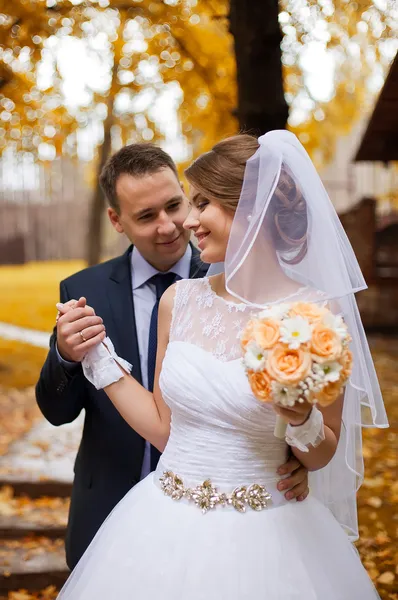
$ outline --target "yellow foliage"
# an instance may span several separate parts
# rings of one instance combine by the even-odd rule
[[[233,114],[237,106],[236,69],[232,36],[228,33],[225,19],[214,19],[215,15],[226,15],[228,11],[228,3],[222,1],[212,4],[204,2],[200,5],[200,10],[181,10],[180,14],[171,14],[170,8],[162,2],[152,22],[163,28],[159,34],[153,37],[148,46],[148,50],[160,58],[159,63],[165,83],[178,80],[184,93],[184,98],[179,113],[183,133],[192,146],[194,156],[206,151],[222,137],[236,133],[237,121]],[[165,27],[162,23],[174,23]]]
[[[386,40],[391,40],[395,35],[396,26],[394,22],[395,0],[387,0],[382,10],[374,0],[360,0],[351,3],[344,0],[334,0],[330,3],[309,0],[306,7],[292,0],[282,0],[280,5],[283,17],[281,24],[285,36],[284,43],[285,83],[286,91],[290,98],[291,109],[295,107],[298,98],[305,98],[311,107],[307,112],[307,116],[298,124],[291,124],[291,129],[298,135],[318,167],[333,159],[336,140],[341,136],[346,136],[358,120],[371,110],[376,94],[374,86],[370,85],[372,78],[388,71],[389,59],[381,51]],[[301,67],[297,68],[304,50],[314,43],[334,58],[335,66],[333,76],[333,92],[330,101],[321,101],[312,94],[306,82]],[[289,71],[293,68],[296,70],[296,78],[288,78]]]
[[[52,144],[54,153],[76,152],[70,137],[67,149],[63,142],[70,133],[84,125],[101,103],[113,107],[113,146],[143,139],[157,141],[164,135],[153,121],[151,110],[155,101],[168,85],[178,83],[183,93],[183,100],[179,108],[181,130],[194,156],[206,150],[221,138],[236,132],[237,91],[233,40],[228,30],[229,0],[144,0],[73,3],[68,0],[59,0],[50,11],[46,1],[0,0],[0,9],[3,19],[0,23],[0,76],[4,79],[0,94],[0,104],[7,115],[1,115],[0,151],[6,147],[35,152],[41,140]],[[355,3],[339,0],[329,3],[311,0],[304,5],[291,0],[282,0],[280,7],[281,26],[284,34],[282,48],[287,99],[293,110],[305,99],[307,108],[300,122],[293,121],[290,126],[300,137],[318,164],[332,158],[336,137],[347,133],[363,111],[369,109],[374,92],[369,91],[367,84],[380,65],[386,70],[387,65],[381,49],[383,44],[394,32],[394,0],[387,0],[382,10],[371,0],[359,0]],[[38,66],[47,41],[52,36],[76,36],[89,41],[103,27],[100,15],[107,17],[108,46],[118,73],[111,87],[103,91],[92,90],[92,103],[71,116],[62,104],[62,78],[55,68],[52,88],[43,91],[37,87]],[[305,79],[301,61],[302,53],[312,43],[318,43],[335,57],[334,91],[330,102],[323,102],[313,97]],[[132,107],[141,94],[149,91],[152,98],[140,110]],[[115,101],[122,96],[132,102],[130,108],[117,113]],[[148,75],[148,65],[155,71]],[[49,124],[52,132],[48,138]]]
[[[0,322],[10,323],[19,326],[46,332],[51,332],[55,322],[56,312],[55,304],[59,301],[59,282],[68,276],[80,270],[86,266],[83,261],[53,261],[55,262],[29,263],[19,266],[0,266]]]

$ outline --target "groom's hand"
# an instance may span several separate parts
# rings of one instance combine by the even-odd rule
[[[81,297],[78,301],[72,300],[64,304],[61,303],[57,304],[58,313],[57,322],[57,347],[61,357],[68,361],[75,362],[80,362],[88,351],[102,341],[106,337],[105,328],[101,317],[96,316],[93,308],[86,305],[86,299]]]
[[[300,463],[296,457],[290,456],[289,460],[277,470],[279,475],[289,475],[278,482],[277,487],[279,491],[284,492],[285,498],[288,500],[296,499],[298,501],[303,501],[307,496],[309,492],[308,483],[308,470]]]

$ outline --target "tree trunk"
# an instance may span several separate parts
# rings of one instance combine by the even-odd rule
[[[237,113],[241,130],[248,131],[258,135],[274,129],[282,129],[286,127],[288,115],[288,107],[284,97],[280,46],[282,39],[282,35],[279,25],[278,18],[279,8],[277,0],[250,1],[246,0],[230,0],[230,31],[234,37],[237,68],[238,96],[238,108]]]
[[[88,241],[87,252],[87,261],[89,266],[95,265],[100,261],[101,255],[102,239],[103,221],[105,205],[105,198],[99,183],[99,177],[103,167],[111,151],[111,130],[114,120],[113,109],[115,93],[114,95],[118,66],[115,59],[112,74],[112,81],[107,102],[107,116],[104,122],[104,140],[99,152],[99,160],[96,178],[96,185],[91,204],[89,219]]]

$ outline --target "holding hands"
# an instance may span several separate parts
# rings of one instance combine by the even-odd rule
[[[94,309],[86,304],[86,298],[82,297],[78,300],[71,300],[63,304],[59,302],[56,306],[58,310],[57,321],[57,342],[59,352],[64,359],[76,362],[81,362],[88,351],[95,347],[105,339],[106,335],[105,327],[101,318],[95,315]],[[289,501],[294,499],[301,501],[305,499],[309,493],[308,486],[308,471],[295,456],[290,456],[285,464],[278,469],[278,474],[285,477],[278,484],[278,488]],[[304,402],[288,408],[275,406],[275,411],[292,424],[300,425],[307,420],[312,408],[311,404]]]
[[[105,339],[106,335],[105,328],[102,318],[96,315],[94,309],[86,304],[86,299],[82,297],[78,300],[71,300],[63,304],[59,302],[56,306],[58,310],[57,320],[57,344],[59,353],[64,360],[75,362],[81,362],[87,352]]]

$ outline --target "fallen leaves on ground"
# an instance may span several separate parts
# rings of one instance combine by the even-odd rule
[[[391,338],[372,338],[372,351],[380,381],[390,423],[390,429],[365,429],[363,433],[363,452],[365,460],[365,481],[358,494],[358,508],[360,527],[360,538],[357,544],[363,563],[376,586],[383,600],[398,600],[398,548],[397,544],[398,522],[397,444],[398,436],[398,345]],[[9,593],[8,600],[53,600],[57,593],[48,589],[34,594],[21,590]],[[33,541],[27,541],[24,552],[29,553],[34,551],[31,546],[38,543]],[[54,552],[54,547],[45,546],[39,551]],[[55,551],[60,552],[60,546],[55,546]],[[9,546],[8,551],[14,550]]]
[[[10,592],[8,596],[8,600],[55,600],[57,596],[59,590],[56,589],[55,586],[49,586],[43,590],[33,594],[23,589],[16,592]]]
[[[4,339],[0,337],[0,377],[2,385],[6,388],[14,388],[22,390],[35,385],[39,377],[40,371],[43,365],[48,352],[46,348],[37,347],[22,342]]]
[[[68,498],[50,497],[43,497],[36,499],[32,499],[25,496],[15,496],[11,486],[3,486],[0,490],[0,517],[5,517],[19,519],[24,522],[43,526],[44,527],[54,526],[59,527],[65,527],[67,523],[68,511],[70,502]]]
[[[34,388],[30,388],[22,390],[0,386],[0,456],[6,453],[10,444],[18,439],[30,430],[34,422],[40,419],[42,416],[35,400]],[[0,351],[0,364],[1,362],[1,349]]]
[[[391,338],[371,338],[372,352],[380,382],[390,424],[390,429],[363,429],[363,452],[365,463],[365,477],[364,482],[358,494],[358,509],[360,538],[356,544],[361,556],[363,563],[376,586],[383,600],[398,600],[398,480],[398,368],[398,344]]]
[[[65,559],[64,540],[60,538],[54,539],[41,536],[30,535],[20,539],[3,539],[0,543],[0,572],[3,577],[10,577],[13,572],[16,564],[20,570],[21,565],[33,562],[37,565],[39,561],[42,570],[48,562],[57,562],[66,569]]]

